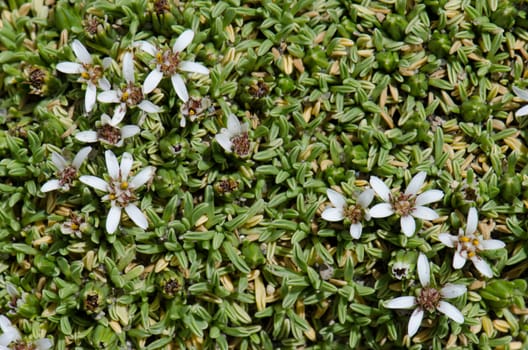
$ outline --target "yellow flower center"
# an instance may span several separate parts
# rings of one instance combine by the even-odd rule
[[[460,236],[460,241],[464,243],[468,243],[470,240],[470,238],[465,236],[461,237]]]
[[[120,187],[123,191],[124,190],[128,189],[129,185],[128,182],[124,181],[122,182],[121,183]]]

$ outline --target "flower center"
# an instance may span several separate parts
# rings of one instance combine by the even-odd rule
[[[16,343],[12,345],[11,349],[14,350],[35,350],[37,349],[35,345],[31,344],[26,344],[26,343],[21,341],[17,341]]]
[[[168,281],[165,284],[163,288],[165,293],[170,296],[174,296],[179,290],[180,289],[180,285],[177,280],[172,279]]]
[[[176,73],[180,62],[179,56],[179,52],[174,53],[172,50],[167,50],[163,51],[159,51],[156,55],[156,63],[160,65],[160,71],[167,76],[171,76]]]
[[[415,204],[415,197],[412,195],[405,195],[404,193],[400,193],[395,196],[390,196],[391,205],[396,214],[400,216],[405,216],[409,215],[414,210]]]
[[[434,288],[429,287],[425,287],[421,289],[420,294],[417,299],[417,303],[424,309],[429,310],[427,311],[432,312],[436,309],[441,298],[440,292]]]
[[[170,10],[169,2],[166,0],[158,0],[154,1],[154,6],[155,12],[159,15],[163,14],[168,11]]]
[[[222,194],[229,193],[234,191],[237,190],[238,186],[238,182],[232,179],[221,179],[217,184],[217,191]]]
[[[98,138],[103,140],[110,144],[114,145],[118,143],[120,141],[121,137],[121,133],[119,128],[114,127],[109,124],[105,124],[97,130],[97,134]]]
[[[36,67],[34,67],[30,69],[28,78],[31,90],[31,93],[37,95],[41,95],[43,92],[43,88],[45,84],[46,73],[41,69]]]
[[[250,145],[248,133],[246,132],[233,137],[232,137],[230,141],[231,141],[233,145],[233,149],[236,154],[240,156],[245,156],[249,154]]]
[[[364,212],[362,207],[358,205],[353,205],[355,206],[346,206],[344,209],[344,216],[349,219],[352,224],[356,224],[362,221],[364,217]]]
[[[110,184],[109,199],[119,206],[125,208],[130,202],[134,202],[137,198],[130,185],[127,181],[124,180],[118,181],[112,181]]]
[[[143,94],[141,89],[142,88],[137,86],[132,83],[128,83],[127,85],[122,91],[121,101],[125,103],[129,106],[135,106],[140,103],[143,99]]]
[[[460,248],[461,253],[462,252],[466,252],[467,256],[470,258],[474,257],[480,249],[480,240],[476,237],[472,235],[468,236],[462,235],[464,236],[460,236],[457,244]]]
[[[59,173],[59,184],[62,186],[71,184],[75,178],[77,174],[77,170],[74,166],[69,166],[65,168]]]
[[[95,86],[99,81],[99,80],[103,75],[103,70],[104,69],[99,66],[93,66],[90,64],[83,63],[83,66],[84,70],[81,74],[81,78],[85,81],[91,81]]]
[[[86,310],[94,312],[99,306],[99,299],[97,294],[88,294],[86,298],[85,304]]]
[[[409,265],[401,262],[396,262],[393,266],[392,268],[392,272],[393,276],[399,280],[402,280],[403,278],[407,278],[407,277],[409,273]]]

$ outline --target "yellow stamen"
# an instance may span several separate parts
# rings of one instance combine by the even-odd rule
[[[71,224],[70,226],[72,230],[76,230],[79,229],[79,225],[78,225],[75,223],[71,223]]]
[[[194,109],[190,109],[189,111],[189,115],[195,115],[196,111],[195,113]]]
[[[159,63],[163,63],[163,56],[161,52],[157,52],[156,57],[156,58],[158,62]]]
[[[121,189],[124,190],[128,189],[129,185],[128,182],[124,181],[123,181],[120,186]]]
[[[124,93],[123,91],[122,98],[123,100],[127,100],[129,98],[129,94],[126,90]]]
[[[465,236],[462,236],[460,239],[460,241],[466,243],[470,241],[470,238]]]
[[[116,195],[112,193],[113,194],[109,194],[109,199],[111,200],[115,200],[116,199]]]
[[[479,244],[479,240],[478,239],[474,239],[472,242],[472,243],[474,246],[478,246]]]
[[[81,75],[82,78],[87,79],[90,77],[89,73],[87,72],[82,72]]]
[[[472,252],[468,252],[468,257],[471,258],[475,256],[476,255],[475,252],[471,251]]]

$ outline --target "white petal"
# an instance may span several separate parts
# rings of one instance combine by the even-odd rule
[[[152,56],[156,56],[157,50],[157,48],[153,45],[150,43],[146,41],[138,41],[134,43],[134,46],[146,52]]]
[[[60,180],[54,179],[52,180],[50,180],[43,184],[43,185],[41,188],[41,192],[45,193],[48,192],[60,189],[62,187],[59,181]]]
[[[471,258],[471,260],[478,271],[484,276],[488,278],[494,277],[493,276],[493,272],[490,267],[488,263],[478,256],[476,255]]]
[[[104,91],[110,90],[111,88],[111,86],[109,82],[106,78],[103,77],[98,80],[98,82],[99,88],[103,90]]]
[[[138,126],[134,125],[127,125],[121,128],[121,138],[128,138],[133,136],[139,133],[140,132],[140,128]]]
[[[427,175],[425,171],[422,171],[418,173],[413,177],[408,185],[404,194],[407,195],[416,195],[423,185],[426,177]]]
[[[209,74],[209,70],[205,66],[201,64],[196,62],[186,61],[182,61],[179,65],[179,69],[182,71],[207,75]]]
[[[462,268],[465,264],[466,262],[466,258],[460,254],[461,253],[457,251],[454,253],[453,260],[453,265],[452,265],[454,269],[458,269]]]
[[[161,108],[153,103],[147,100],[142,100],[138,105],[138,107],[142,110],[147,113],[159,113],[161,110]]]
[[[94,176],[88,175],[82,175],[84,176],[80,176],[79,180],[83,183],[96,189],[106,192],[108,192],[108,183],[102,179]]]
[[[447,233],[440,233],[438,236],[438,240],[448,247],[453,248],[455,247],[455,242],[459,241],[458,240],[458,237]]]
[[[109,91],[104,91],[99,94],[98,93],[97,99],[99,102],[106,103],[120,103],[120,99],[116,90],[107,90]]]
[[[327,195],[330,201],[335,208],[341,208],[341,209],[346,205],[346,201],[344,196],[341,194],[331,189],[327,189]]]
[[[415,335],[419,328],[423,319],[424,313],[423,309],[419,308],[418,308],[413,311],[413,312],[410,317],[408,325],[408,336],[411,337]]]
[[[343,220],[344,216],[343,214],[343,210],[340,208],[333,208],[329,207],[331,208],[327,208],[322,212],[321,217],[325,220],[331,222],[335,222]]]
[[[413,217],[409,215],[405,215],[407,216],[402,216],[400,219],[401,229],[404,234],[408,237],[410,237],[414,234],[416,229],[416,225],[415,221]]]
[[[7,292],[11,298],[17,298],[17,300],[20,296],[20,292],[19,294],[18,290],[12,283],[8,282],[7,281],[5,288]]]
[[[491,250],[500,249],[505,247],[505,243],[499,240],[489,239],[491,240],[481,240],[482,249],[485,250]]]
[[[142,88],[144,94],[147,94],[154,90],[159,84],[163,77],[163,73],[158,69],[157,68],[150,72],[149,74],[145,79]]]
[[[95,85],[92,82],[88,82],[86,91],[85,96],[85,108],[86,112],[91,112],[95,105],[96,101],[97,90]]]
[[[187,89],[183,80],[180,75],[175,73],[171,77],[171,81],[176,93],[180,99],[184,102],[187,102],[189,99]]]
[[[113,125],[117,125],[123,119],[126,114],[127,109],[125,103],[121,103],[118,107],[115,108],[113,117],[112,118],[112,123]]]
[[[231,134],[232,133],[233,135],[237,135],[241,133],[242,132],[241,127],[241,125],[239,119],[233,114],[229,114],[227,120],[227,128]]]
[[[61,72],[63,73],[70,74],[79,74],[84,71],[84,69],[82,65],[78,63],[70,62],[61,62],[56,65],[56,69]]]
[[[135,82],[134,69],[134,65],[133,56],[131,52],[126,52],[123,56],[123,61],[122,66],[123,64],[122,70],[124,79],[125,78],[126,83],[133,83]]]
[[[11,325],[8,326],[2,329],[4,333],[0,336],[0,345],[4,346],[8,349],[10,349],[6,347],[8,346],[13,342],[17,342],[15,341],[21,340],[21,335],[17,328]]]
[[[465,231],[466,235],[470,235],[476,232],[478,223],[478,214],[477,210],[473,207],[469,209],[467,221],[466,225],[466,229]]]
[[[104,113],[102,114],[101,115],[101,124],[106,125],[110,124],[111,125],[115,127],[117,127],[117,124],[120,124],[118,123],[116,123],[114,119],[110,118],[110,117],[108,114]]]
[[[357,204],[362,207],[362,208],[367,209],[374,197],[375,191],[369,188],[365,190],[358,196],[357,200]]]
[[[246,121],[245,123],[242,123],[240,127],[240,133],[247,133],[249,129],[249,125]]]
[[[173,52],[180,52],[184,50],[192,41],[194,37],[194,32],[191,30],[186,30],[177,38],[173,46]]]
[[[232,143],[229,136],[225,133],[218,133],[220,134],[216,134],[215,137],[216,141],[228,152],[232,152]]]
[[[354,223],[356,224],[351,224],[350,229],[350,233],[353,239],[358,239],[361,237],[362,231],[362,224],[360,223]]]
[[[390,190],[387,186],[382,180],[375,176],[371,176],[370,179],[370,184],[373,189],[376,193],[383,201],[388,202],[390,201]]]
[[[416,298],[412,296],[401,296],[403,297],[398,297],[390,300],[384,303],[384,307],[391,309],[409,309],[413,308],[416,304]]]
[[[55,152],[52,152],[51,158],[53,163],[57,169],[61,171],[65,169],[68,165],[68,163],[64,158],[63,156]]]
[[[44,338],[36,341],[35,344],[37,348],[37,350],[46,350],[51,349],[51,348],[53,344],[51,340],[46,338]]]
[[[417,196],[415,203],[415,205],[420,206],[431,203],[436,202],[442,199],[444,195],[443,191],[439,190],[429,190]]]
[[[131,154],[127,152],[124,152],[121,158],[121,162],[119,170],[121,178],[123,181],[128,179],[129,174],[133,164],[133,158]]]
[[[528,91],[524,90],[521,89],[515,86],[512,87],[512,88],[515,94],[520,98],[524,100],[528,101]]]
[[[439,216],[434,210],[427,207],[421,206],[417,206],[412,210],[411,215],[417,218],[425,220],[434,220],[438,218]]]
[[[369,210],[369,213],[371,217],[378,218],[384,218],[394,214],[394,211],[391,204],[387,203],[380,203],[378,204],[377,204]]]
[[[448,283],[440,290],[440,294],[441,294],[443,298],[449,299],[458,297],[464,294],[467,290],[466,286],[462,285]]]
[[[97,132],[93,131],[82,131],[75,134],[75,138],[79,141],[87,143],[91,143],[96,142],[98,141],[98,137]]]
[[[518,116],[523,116],[528,115],[528,105],[524,106],[519,109],[515,112],[515,116],[520,117]]]
[[[437,305],[437,310],[444,314],[451,319],[456,322],[461,324],[464,323],[464,317],[462,313],[454,306],[447,302],[440,300],[438,306]]]
[[[111,150],[107,150],[106,152],[105,150],[105,159],[108,173],[112,179],[116,180],[119,179],[119,173],[120,169],[119,167],[119,163],[116,156],[115,155]]]
[[[125,210],[130,219],[138,226],[143,229],[147,229],[148,227],[148,222],[146,217],[140,210],[137,206],[133,204],[129,204],[129,205],[125,207]]]
[[[155,172],[155,168],[151,166],[142,169],[142,170],[132,178],[129,185],[133,188],[136,189],[140,187],[146,183],[153,178]]]
[[[108,214],[106,222],[106,229],[108,233],[114,233],[117,229],[121,219],[121,207],[115,206],[111,206],[111,207]]]
[[[0,327],[4,333],[6,329],[10,327],[13,327],[10,320],[5,316],[4,315],[0,315]]]
[[[182,115],[180,119],[180,127],[183,128],[186,126],[186,119],[184,115]]]
[[[76,40],[74,40],[71,45],[74,52],[77,58],[81,63],[86,64],[92,64],[92,58],[90,54],[85,47],[80,41]]]
[[[426,256],[422,253],[420,253],[417,262],[417,267],[419,279],[422,286],[425,287],[429,285],[430,283],[430,269],[429,262]]]

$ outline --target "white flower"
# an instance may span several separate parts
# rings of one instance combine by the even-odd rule
[[[134,203],[137,199],[135,191],[154,177],[155,168],[151,166],[145,168],[129,180],[128,179],[133,162],[132,155],[127,152],[123,153],[120,164],[112,151],[108,150],[105,153],[106,166],[110,177],[109,183],[98,177],[87,175],[81,176],[78,180],[96,189],[108,193],[102,199],[111,203],[111,207],[106,220],[106,231],[113,234],[117,229],[121,219],[122,210],[123,208],[131,220],[138,226],[144,229],[148,228],[148,222],[146,217]]]
[[[74,40],[71,45],[76,57],[80,63],[74,62],[61,62],[57,64],[56,69],[67,74],[81,74],[79,81],[88,83],[85,96],[85,106],[86,112],[90,112],[96,104],[97,86],[103,90],[110,90],[110,84],[106,78],[102,76],[103,74],[103,69],[108,67],[110,65],[111,59],[106,57],[103,61],[103,67],[93,64],[93,59],[83,44],[77,40]]]
[[[4,315],[0,315],[0,326],[2,333],[0,336],[0,349],[8,349],[8,347],[12,342],[21,340],[22,338],[20,333],[17,328],[13,326],[8,318]]]
[[[120,90],[110,90],[102,92],[97,98],[99,102],[106,103],[118,103],[119,107],[115,109],[113,118],[120,121],[126,113],[127,107],[134,107],[136,106],[146,113],[157,113],[161,111],[161,108],[144,98],[142,87],[135,84],[134,63],[132,54],[130,52],[126,52],[123,57],[122,69],[122,73],[126,83],[125,87]]]
[[[463,315],[456,307],[441,299],[448,299],[455,298],[462,295],[466,292],[466,287],[462,285],[450,284],[449,283],[439,290],[430,286],[430,270],[429,263],[426,256],[420,252],[417,263],[419,279],[422,286],[418,297],[410,296],[399,297],[386,301],[384,304],[386,308],[395,309],[410,309],[415,308],[409,320],[408,327],[408,336],[412,337],[418,330],[422,321],[425,311],[431,312],[438,311],[444,314],[453,320],[458,323],[463,323],[464,319]]]
[[[370,216],[368,212],[368,208],[374,197],[374,191],[371,189],[364,190],[358,197],[355,205],[348,205],[344,196],[333,190],[327,188],[327,195],[333,206],[325,209],[321,215],[324,220],[332,222],[340,221],[344,219],[350,222],[350,233],[353,238],[356,239],[360,238],[362,231],[362,220],[370,220]]]
[[[408,237],[412,236],[415,232],[416,226],[414,218],[426,220],[433,220],[439,217],[437,213],[433,210],[424,206],[424,205],[438,201],[442,199],[444,194],[441,190],[429,190],[417,195],[424,183],[427,174],[423,171],[416,174],[411,180],[405,192],[403,193],[392,194],[386,184],[380,179],[374,176],[371,177],[370,184],[376,193],[385,203],[381,203],[376,205],[370,209],[370,215],[375,218],[382,218],[397,214],[400,218],[401,231]]]
[[[171,78],[172,84],[177,95],[184,102],[188,102],[189,96],[185,84],[181,76],[178,72],[181,71],[208,75],[209,71],[206,67],[199,63],[188,61],[181,61],[179,56],[182,51],[191,43],[194,37],[194,32],[191,30],[186,30],[177,38],[173,46],[172,50],[165,50],[159,49],[147,41],[139,41],[135,43],[140,49],[155,57],[156,68],[149,74],[145,80],[143,87],[143,93],[147,94],[154,90],[158,86],[164,75]]]
[[[521,89],[514,86],[513,85],[513,90],[517,97],[518,97],[525,101],[528,101],[528,91],[524,90]],[[515,115],[518,116],[523,116],[528,115],[528,105],[525,105],[515,112]]]
[[[4,315],[0,315],[0,326],[2,333],[0,336],[0,350],[10,350],[11,346],[10,346],[14,341],[16,345],[23,345],[19,347],[24,349],[28,348],[36,350],[47,350],[51,348],[52,344],[51,340],[44,338],[38,340],[28,346],[28,344],[22,341],[22,337],[18,329],[12,325],[10,320],[6,317]]]
[[[82,142],[91,143],[99,141],[108,144],[118,147],[121,147],[124,143],[124,139],[134,136],[140,132],[140,128],[135,125],[128,125],[121,127],[118,125],[121,119],[115,117],[111,118],[106,114],[102,114],[99,128],[95,131],[91,130],[78,132],[75,136],[76,139]]]
[[[79,238],[82,238],[82,233],[85,232],[88,227],[89,226],[84,217],[75,213],[70,213],[70,219],[62,223],[60,229],[61,233],[72,236],[74,235]]]
[[[71,163],[65,160],[63,156],[55,152],[52,152],[52,161],[58,171],[58,175],[59,179],[52,179],[43,184],[41,191],[43,193],[59,189],[63,191],[68,191],[74,179],[77,178],[79,168],[87,157],[91,150],[91,147],[85,147],[78,152]]]
[[[209,98],[205,97],[206,98],[197,99],[190,97],[185,103],[181,104],[180,109],[181,117],[180,124],[181,128],[186,126],[186,122],[187,116],[192,121],[196,120],[198,117],[202,116],[207,109],[211,106],[211,102]]]
[[[438,238],[445,245],[452,248],[456,248],[453,259],[453,268],[458,269],[462,268],[465,264],[467,259],[470,259],[479,272],[484,276],[489,278],[493,277],[493,273],[487,262],[482,259],[479,255],[480,252],[486,250],[493,250],[505,247],[505,243],[499,240],[490,239],[486,240],[476,235],[478,223],[478,211],[474,208],[470,208],[468,215],[465,231],[460,228],[458,237],[447,233],[441,233]]]
[[[239,156],[243,157],[248,155],[250,151],[250,144],[248,132],[248,123],[241,124],[238,119],[234,114],[228,115],[227,128],[222,128],[220,133],[215,136],[216,141],[228,152],[233,152]]]

